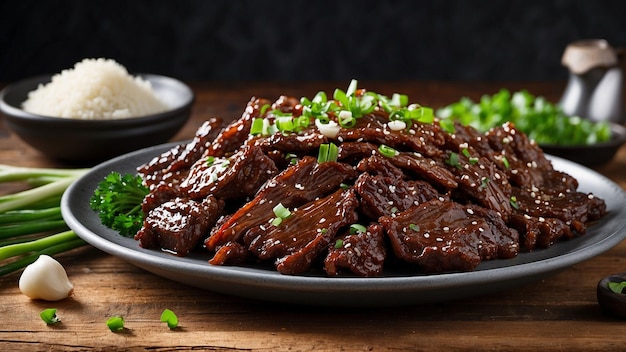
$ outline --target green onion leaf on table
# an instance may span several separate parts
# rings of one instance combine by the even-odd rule
[[[517,128],[539,144],[550,145],[589,145],[609,141],[611,137],[611,130],[609,124],[604,122],[596,122],[576,116],[567,116],[558,105],[551,103],[542,97],[533,95],[524,89],[512,94],[506,89],[502,89],[494,95],[483,95],[478,103],[466,97],[462,98],[458,101],[438,110],[437,115],[443,119],[453,119],[464,125],[469,125],[484,133],[492,127],[501,125],[509,120]]]
[[[19,270],[34,262],[41,254],[52,255],[70,250],[87,244],[66,226],[61,214],[60,201],[65,190],[78,178],[86,173],[89,169],[61,169],[21,167],[5,165],[0,165],[0,183],[4,189],[20,189],[16,191],[7,191],[0,193],[0,277]]]

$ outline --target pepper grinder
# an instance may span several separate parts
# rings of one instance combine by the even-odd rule
[[[559,104],[565,113],[570,116],[577,116],[595,121],[605,121],[623,124],[625,120],[623,100],[623,75],[618,52],[604,39],[591,39],[573,42],[567,46],[562,57],[562,64],[569,69],[569,79],[565,90]]]

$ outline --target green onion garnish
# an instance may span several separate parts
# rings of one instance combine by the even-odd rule
[[[504,156],[502,156],[502,161],[505,167],[505,168],[509,169],[510,167],[510,165],[508,159]]]
[[[329,162],[336,162],[338,157],[338,147],[334,143],[331,143],[327,144],[321,144],[319,148],[318,155],[318,163]]]
[[[457,168],[461,168],[459,161],[459,156],[457,153],[451,152],[451,153],[448,159],[446,160],[446,164]]]
[[[342,247],[344,243],[342,239],[338,239],[335,241],[334,248],[337,249],[338,249]]]
[[[420,231],[420,227],[417,224],[411,223],[409,226],[410,229],[417,232],[418,231]]]
[[[169,309],[165,309],[162,313],[160,319],[161,322],[166,322],[169,329],[175,329],[178,325],[178,319],[175,313]]]
[[[515,196],[511,196],[510,199],[510,205],[515,209],[519,209],[519,205],[516,197]]]
[[[47,325],[54,324],[60,322],[60,320],[57,316],[56,314],[57,310],[56,308],[48,308],[39,313],[41,318]]]
[[[613,281],[609,281],[607,284],[608,288],[613,292],[617,294],[622,294],[623,291],[626,287],[626,281],[615,282]]]
[[[252,135],[258,135],[263,133],[265,123],[265,119],[261,118],[255,118],[252,122],[250,133]]]
[[[124,329],[124,321],[123,317],[119,316],[113,316],[106,321],[107,327],[113,332],[119,331]]]
[[[360,224],[352,224],[349,230],[350,234],[363,233],[367,232],[366,231],[366,227]]]
[[[384,156],[390,158],[392,158],[398,155],[399,153],[398,151],[393,148],[383,144],[381,144],[378,149],[379,153]]]
[[[439,123],[440,127],[445,131],[451,134],[455,133],[456,131],[454,123],[455,122],[451,119],[441,119]]]

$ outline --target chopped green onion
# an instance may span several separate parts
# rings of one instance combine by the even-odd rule
[[[335,242],[334,247],[335,249],[339,249],[339,248],[343,247],[344,241],[341,239],[337,239]]]
[[[178,325],[178,319],[176,315],[173,311],[169,309],[165,309],[162,313],[160,319],[161,322],[166,322],[169,329],[175,329]]]
[[[461,167],[461,166],[459,162],[459,156],[457,153],[451,152],[450,156],[449,157],[446,161],[446,164],[460,169]]]
[[[626,281],[615,282],[613,281],[609,281],[607,285],[609,289],[613,292],[617,294],[622,294],[624,289],[626,288]]]
[[[338,157],[338,147],[334,143],[331,143],[327,144],[321,144],[319,148],[318,155],[318,163],[329,162],[336,162]]]
[[[280,203],[274,207],[273,210],[274,214],[278,217],[283,219],[288,217],[291,215],[291,211],[285,207],[284,206],[282,203]]]
[[[390,158],[392,158],[398,155],[399,153],[398,151],[393,148],[383,144],[381,144],[378,149],[379,153],[384,156]]]
[[[410,229],[417,232],[418,231],[420,231],[420,227],[417,224],[411,223],[409,226]]]
[[[60,320],[57,316],[56,314],[57,310],[56,308],[48,308],[40,312],[40,316],[43,321],[47,324],[49,325],[54,324],[60,322]]]
[[[501,159],[505,168],[509,169],[510,167],[510,165],[508,159],[504,156],[502,156],[502,159]]]
[[[272,225],[276,227],[277,227],[282,223],[283,219],[279,217],[275,217],[277,218],[272,219],[271,224]]]
[[[356,123],[356,119],[355,119],[350,111],[341,111],[338,116],[338,122],[341,127],[348,128],[354,127]]]
[[[360,224],[352,224],[350,227],[350,231],[349,229],[350,234],[363,233],[367,232],[366,231],[366,227]]]
[[[466,157],[470,158],[471,156],[471,155],[468,150],[467,148],[463,148],[462,150],[462,154]]]
[[[515,196],[511,196],[510,199],[510,205],[515,209],[519,209],[519,205],[516,197]]]
[[[265,104],[261,107],[260,111],[260,115],[263,116],[271,106],[270,104]]]
[[[215,161],[215,157],[213,156],[209,156],[206,158],[206,162],[207,166],[212,166]]]
[[[107,327],[113,332],[119,331],[124,329],[124,318],[121,316],[114,316],[110,318],[106,321],[106,323]]]
[[[488,184],[490,180],[488,177],[483,177],[481,180],[481,184],[480,188],[484,189],[488,187]]]
[[[260,118],[255,118],[252,122],[252,124],[250,130],[250,134],[253,135],[257,135],[262,134],[264,130],[265,120],[266,119]]]
[[[451,119],[441,119],[439,123],[440,127],[445,131],[451,134],[455,133],[456,131],[454,123],[455,122]]]

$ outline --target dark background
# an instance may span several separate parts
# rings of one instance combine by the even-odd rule
[[[0,0],[0,82],[8,82],[36,74],[58,72],[87,57],[112,57],[133,72],[148,72],[169,75],[185,80],[347,80],[354,78],[367,80],[564,80],[568,71],[559,63],[565,46],[572,41],[589,38],[604,38],[617,47],[626,46],[626,1],[612,0],[552,0],[510,0],[456,1],[448,0],[328,1],[324,0],[262,1],[243,0],[201,1],[184,0],[170,1],[62,1]]]

